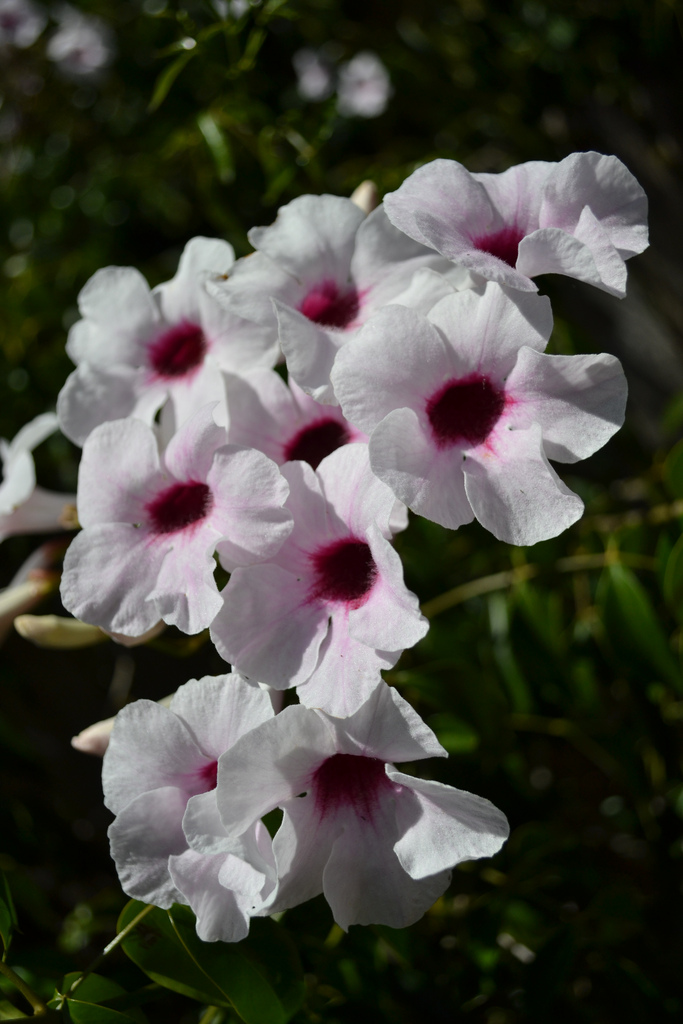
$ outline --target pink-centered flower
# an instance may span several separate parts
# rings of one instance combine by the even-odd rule
[[[336,450],[321,462],[316,474],[305,462],[288,462],[281,469],[291,488],[287,506],[294,516],[294,531],[269,563],[235,570],[222,594],[223,606],[212,625],[211,636],[220,654],[242,673],[279,689],[296,686],[302,703],[342,715],[354,712],[380,680],[380,669],[393,666],[404,649],[413,645],[427,633],[428,624],[419,611],[417,598],[404,585],[400,558],[390,543],[395,500],[391,490],[371,473],[366,445],[352,444]]]
[[[170,398],[178,426],[209,401],[225,402],[220,370],[235,372],[261,365],[274,366],[278,350],[274,333],[223,308],[205,291],[206,280],[226,277],[234,262],[233,248],[222,240],[196,237],[184,249],[175,278],[151,290],[140,273],[132,267],[108,267],[96,272],[78,296],[82,318],[71,328],[66,349],[78,368],[70,375],[59,396],[58,412],[62,429],[75,443],[82,444],[95,425],[133,415],[151,424],[158,409]]]
[[[340,447],[353,442],[367,442],[368,436],[347,422],[337,406],[322,405],[302,391],[292,379],[287,385],[275,370],[257,369],[239,376],[225,374],[226,393],[229,416],[228,439],[231,443],[257,448],[280,465],[288,461],[303,460],[315,470],[324,458]]]
[[[31,452],[58,428],[57,416],[49,412],[40,415],[22,428],[10,443],[0,437],[0,457],[2,472],[0,479],[0,541],[11,535],[52,532],[67,528],[63,515],[67,506],[75,504],[75,496],[49,491],[37,486],[34,461]]]
[[[542,354],[553,326],[548,299],[502,288],[491,281],[483,293],[464,291],[441,300],[426,318],[412,310],[390,307],[378,313],[354,342],[341,351],[332,379],[346,417],[371,435],[369,446],[372,469],[412,511],[453,530],[475,518],[501,541],[526,545],[558,535],[581,516],[584,504],[559,478],[547,460],[573,463],[601,448],[623,422],[627,388],[620,362],[610,355],[553,356]]]
[[[536,161],[517,165],[499,174],[471,173],[456,161],[438,159],[419,168],[394,192],[385,196],[384,203],[388,218],[407,235],[487,279],[527,291],[537,291],[533,278],[546,273],[558,273],[585,281],[621,298],[625,294],[627,274],[625,261],[647,248],[647,199],[641,186],[618,158],[593,152],[574,153],[558,163]]]
[[[208,288],[226,307],[241,315],[276,328],[290,376],[307,393],[320,402],[337,404],[328,379],[337,352],[357,331],[373,312],[390,302],[416,304],[433,302],[433,289],[438,286],[439,298],[453,287],[464,285],[468,276],[391,226],[381,206],[368,216],[350,199],[329,195],[299,197],[280,209],[274,225],[252,229],[248,235],[257,252],[237,262],[229,280],[212,282]],[[435,275],[421,278],[421,288],[411,287],[415,273],[422,268],[431,268],[451,275],[452,285]]]
[[[225,430],[214,423],[211,405],[198,412],[177,432],[161,455],[153,429],[136,419],[113,421],[96,428],[85,443],[79,472],[78,513],[83,529],[67,550],[61,589],[64,606],[79,619],[128,636],[142,635],[161,619],[191,634],[207,627],[223,604],[214,579],[214,551],[228,570],[274,555],[291,529],[291,514],[282,507],[289,489],[274,463],[261,453],[226,444]]]
[[[218,815],[215,796],[219,757],[240,738],[274,715],[268,694],[235,674],[192,680],[178,689],[168,708],[146,699],[128,705],[117,715],[104,757],[102,778],[105,804],[116,816],[109,829],[111,851],[123,890],[134,898],[168,909],[174,902],[189,904],[197,916],[197,935],[206,941],[238,941],[248,934],[250,917],[259,912],[275,885],[273,854],[268,832],[259,820],[249,825],[241,835],[228,837]],[[191,838],[189,843],[182,826],[188,821]]]
[[[406,701],[382,681],[353,716],[337,719],[319,710],[291,706],[234,744],[219,760],[217,804],[226,832],[237,836],[274,807],[283,807],[284,819],[273,843],[279,886],[268,906],[270,914],[295,906],[323,892],[332,909],[335,921],[345,930],[352,924],[383,924],[397,928],[413,924],[446,889],[451,868],[460,861],[490,856],[499,850],[510,831],[505,816],[486,799],[448,786],[399,773],[392,763],[447,755],[435,736]]]

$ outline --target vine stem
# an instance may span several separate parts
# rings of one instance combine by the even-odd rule
[[[530,579],[551,568],[558,572],[564,573],[583,572],[618,563],[641,569],[655,570],[655,560],[647,556],[613,550],[609,550],[603,553],[583,554],[561,558],[550,567],[533,564],[523,564],[514,568],[474,580],[460,585],[424,603],[421,608],[422,612],[428,619],[463,602],[478,596],[507,588]]]
[[[62,998],[65,1000],[72,996],[74,992],[89,975],[94,972],[105,959],[138,925],[144,918],[148,914],[155,908],[151,903],[139,913],[125,926],[103,950],[101,954],[97,957],[79,977],[74,980],[69,989]]]
[[[43,1015],[47,1014],[47,1007],[42,1001],[30,988],[18,974],[7,965],[4,961],[0,960],[0,973],[4,974],[13,985],[17,988],[30,1004],[33,1009],[35,1015]]]

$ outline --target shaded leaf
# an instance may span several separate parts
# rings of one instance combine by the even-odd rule
[[[168,94],[175,80],[187,64],[199,52],[197,48],[183,52],[169,65],[161,72],[156,81],[151,99],[148,108],[149,112],[154,112],[159,108]]]
[[[303,997],[302,973],[294,945],[281,927],[267,919],[252,921],[252,935],[238,944],[204,943],[196,935],[194,914],[186,907],[174,906],[171,911],[152,910],[122,944],[124,951],[154,982],[201,1002],[234,1008],[247,1024],[284,1024],[301,1004]],[[132,900],[124,909],[118,923],[119,930],[125,927],[145,906]]]
[[[678,498],[683,498],[683,441],[679,441],[671,450],[668,454],[665,461],[663,469],[664,480],[673,497]]]
[[[0,937],[5,951],[9,950],[13,932],[17,925],[18,921],[14,904],[5,873],[0,873]]]

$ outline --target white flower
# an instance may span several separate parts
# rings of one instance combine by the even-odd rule
[[[9,45],[24,49],[31,46],[41,33],[48,19],[42,9],[29,0],[0,0],[0,45]]]
[[[115,54],[115,46],[113,32],[106,22],[96,16],[84,14],[66,5],[59,14],[60,26],[50,39],[46,51],[48,58],[57,64],[64,74],[78,78],[92,77],[111,63]]]
[[[347,63],[340,67],[337,93],[339,113],[346,117],[357,116],[367,118],[372,118],[382,115],[393,92],[388,71],[377,55],[370,51],[362,51]]]

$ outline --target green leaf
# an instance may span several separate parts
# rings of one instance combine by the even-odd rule
[[[196,48],[188,51],[183,51],[176,59],[161,72],[156,81],[152,96],[148,108],[148,112],[155,112],[163,102],[171,88],[175,80],[190,60],[200,51]]]
[[[15,908],[6,876],[3,871],[0,875],[0,938],[6,953],[9,949],[13,932],[16,927],[18,922]]]
[[[99,1007],[110,1012],[117,1011],[117,1018],[102,1017],[102,1023],[123,1019],[140,1024],[146,1024],[147,1019],[139,1008],[125,1006],[125,1002],[136,998],[135,994],[128,993],[122,986],[112,980],[97,974],[90,974],[75,988],[74,995],[67,1000],[72,1019],[90,1021],[92,1016],[83,1016],[91,1012],[82,1008],[87,1005],[110,1003],[114,1002],[120,1005]],[[61,989],[49,1004],[56,1009],[62,1005],[64,996],[81,976],[81,972],[73,972],[66,975],[62,982]],[[99,1016],[92,1020],[100,1021]]]
[[[66,1006],[69,1020],[74,1024],[133,1024],[133,1018],[127,1014],[107,1007],[75,999],[67,999]]]
[[[671,450],[666,457],[663,470],[664,480],[666,485],[674,498],[683,498],[683,440],[677,443]]]
[[[205,112],[197,117],[198,126],[212,155],[219,179],[224,185],[233,181],[235,176],[233,157],[229,142],[210,112]]]
[[[681,536],[676,543],[667,560],[663,584],[663,591],[666,602],[679,619],[683,619],[683,536]]]
[[[272,920],[254,919],[250,936],[238,944],[204,943],[196,935],[194,914],[187,907],[175,906],[170,911],[152,910],[143,921],[121,944],[125,952],[154,982],[204,1003],[233,1008],[247,1024],[285,1024],[301,1004],[303,997],[302,973],[295,947],[285,931]],[[144,908],[143,904],[132,900],[124,909],[118,923],[119,932]]]
[[[618,652],[635,655],[656,669],[663,679],[679,691],[683,691],[683,681],[664,632],[647,593],[633,572],[622,564],[613,564],[606,568],[601,578],[598,593],[598,601],[602,605],[606,627],[614,646]]]

